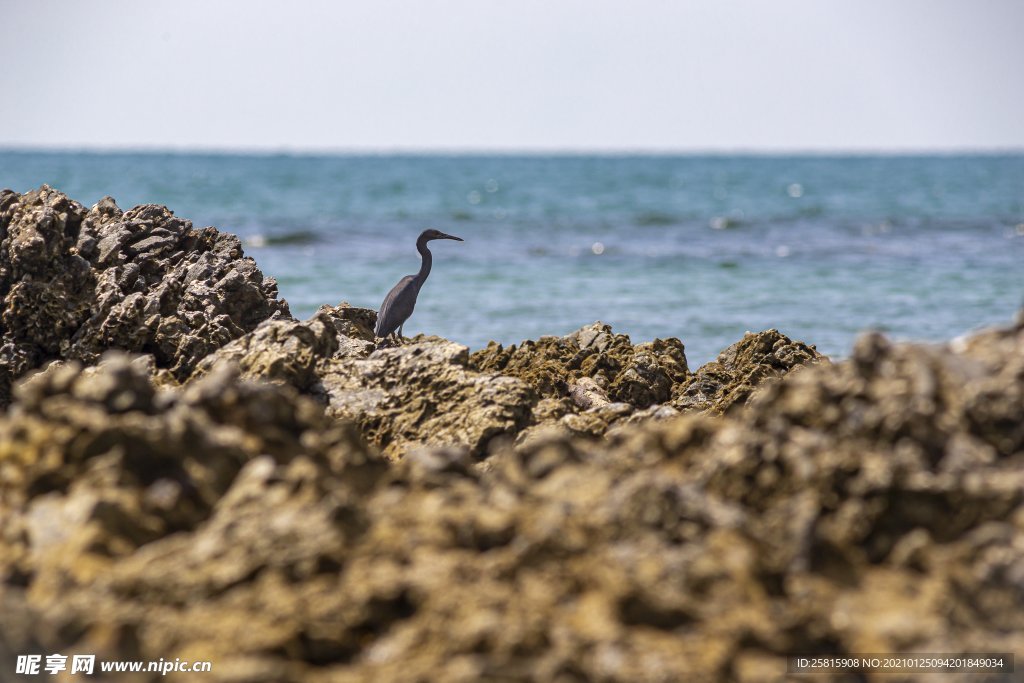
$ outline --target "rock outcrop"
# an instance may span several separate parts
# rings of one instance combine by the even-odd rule
[[[144,368],[116,355],[89,369],[74,363],[58,364],[28,379],[16,392],[17,403],[0,422],[0,515],[4,520],[0,549],[1,652],[59,646],[54,635],[76,633],[91,647],[148,653],[159,642],[186,649],[203,630],[181,620],[191,609],[211,609],[219,598],[238,598],[233,588],[279,571],[299,582],[341,566],[346,545],[363,532],[365,513],[355,502],[387,473],[385,461],[367,451],[354,428],[326,417],[319,405],[288,387],[241,380],[223,367],[184,389],[155,391]]]
[[[253,331],[223,346],[197,363],[189,379],[195,380],[204,376],[220,366],[236,367],[244,378],[262,380],[289,385],[305,393],[323,394],[318,367],[320,363],[334,355],[339,349],[338,335],[332,319],[318,315],[305,322],[277,319],[264,321]]]
[[[746,404],[758,388],[782,377],[792,370],[807,365],[827,360],[812,346],[792,340],[776,330],[772,329],[758,333],[747,333],[743,338],[720,353],[716,360],[702,366],[684,382],[675,386],[671,406],[681,412],[704,412],[710,414],[723,414],[734,406]]]
[[[1024,325],[942,347],[891,344],[879,336],[864,336],[847,362],[813,366],[763,388],[747,407],[718,418],[699,414],[617,428],[606,441],[553,437],[495,447],[483,468],[465,449],[419,448],[394,465],[370,453],[352,430],[328,418],[320,404],[281,384],[245,381],[221,368],[180,389],[155,390],[143,365],[114,357],[94,369],[59,363],[22,384],[12,411],[0,419],[0,514],[5,519],[0,556],[0,652],[96,651],[102,658],[212,660],[211,681],[565,679],[774,681],[784,675],[788,653],[1018,651],[1024,646],[1020,579],[1024,565]],[[397,348],[361,360],[370,374],[404,362]],[[465,369],[464,349],[433,361]],[[420,355],[446,346],[427,343]]]
[[[252,259],[244,257],[238,237],[209,228],[195,230],[189,221],[176,217],[166,207],[143,205],[123,213],[109,196],[89,210],[47,186],[21,196],[5,189],[0,196],[0,408],[9,402],[12,380],[54,358],[94,363],[108,348],[151,354],[157,367],[167,369],[178,379],[186,378],[202,358],[274,316],[288,317],[288,304],[277,299],[276,282],[263,276]]]
[[[475,457],[484,456],[491,441],[500,437],[512,437],[529,422],[532,407],[536,400],[533,390],[517,378],[477,372],[469,367],[468,349],[458,344],[434,338],[421,340],[395,348],[382,348],[361,359],[345,358],[325,363],[322,367],[322,381],[328,397],[328,414],[357,423],[367,440],[392,459],[398,459],[412,448],[428,445],[462,445]]]
[[[638,409],[669,400],[674,385],[685,380],[689,373],[683,345],[678,339],[656,340],[634,346],[627,335],[614,334],[609,326],[598,322],[563,337],[547,337],[506,347],[494,342],[471,356],[471,363],[474,368],[521,378],[533,387],[543,398],[569,397],[573,382],[582,378],[590,378],[606,391],[611,401],[628,403]]]
[[[463,446],[480,459],[496,439],[507,438],[520,443],[555,434],[600,438],[611,426],[672,417],[684,412],[721,413],[731,405],[743,405],[760,385],[783,376],[792,369],[821,359],[814,349],[772,330],[748,336],[692,375],[688,370],[682,344],[674,339],[632,345],[628,336],[614,334],[606,324],[594,323],[562,338],[551,337],[506,348],[494,343],[470,356],[466,347],[435,337],[420,337],[399,346],[376,346],[372,333],[375,312],[346,305],[323,308],[307,321],[269,320],[250,333],[222,347],[198,363],[193,379],[226,362],[240,368],[243,376],[284,383],[321,400],[330,415],[357,423],[368,442],[382,450],[389,458],[398,459],[412,449],[424,446]]]
[[[758,388],[780,378],[796,368],[824,360],[813,347],[790,339],[776,330],[750,334],[721,353],[717,359],[690,373],[683,345],[678,339],[659,339],[634,346],[627,335],[615,334],[607,324],[595,323],[563,337],[547,337],[506,347],[494,342],[471,356],[470,361],[473,368],[520,378],[530,384],[541,396],[528,428],[517,437],[520,444],[541,435],[602,436],[612,425],[642,422],[649,419],[666,419],[684,413],[721,414],[732,407],[745,405]]]

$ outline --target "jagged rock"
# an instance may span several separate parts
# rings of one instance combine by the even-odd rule
[[[529,384],[543,397],[564,397],[569,395],[571,384],[583,377],[591,378],[606,390],[611,400],[630,404],[642,408],[669,400],[673,385],[684,380],[688,372],[683,344],[676,339],[659,340],[633,346],[628,336],[613,334],[609,325],[594,323],[564,337],[543,337],[536,341],[527,341],[506,348],[494,342],[471,356],[471,363],[474,368],[521,378]]]
[[[518,444],[554,434],[597,437],[619,423],[630,424],[649,419],[668,419],[682,412],[707,412],[718,415],[733,405],[743,405],[765,381],[781,378],[792,369],[823,358],[810,346],[795,342],[774,330],[749,335],[693,374],[688,371],[682,343],[675,339],[658,339],[633,346],[627,335],[615,335],[608,326],[597,322],[564,337],[546,337],[506,348],[494,342],[471,356],[470,363],[476,368],[520,378],[532,385],[544,399],[572,399],[565,410],[554,416],[547,408],[535,409],[528,427],[515,438]],[[618,407],[610,411],[594,410],[608,403]]]
[[[75,241],[86,212],[82,205],[43,185],[39,190],[21,196],[6,189],[0,192],[0,346],[0,408],[9,402],[11,382],[47,359],[61,357],[72,336],[90,314],[93,304],[94,275],[87,261],[74,252]]]
[[[345,301],[337,306],[321,306],[317,313],[316,317],[325,316],[331,320],[339,337],[371,343],[375,341],[374,331],[377,313],[373,310],[354,307]]]
[[[207,356],[197,364],[191,379],[202,377],[220,364],[231,364],[239,370],[243,378],[265,380],[289,385],[326,403],[327,397],[320,379],[323,369],[335,360],[366,358],[375,348],[372,327],[376,312],[353,307],[345,302],[336,307],[323,306],[308,320],[303,322],[273,319],[260,324],[255,330],[224,346]]]
[[[719,415],[733,405],[743,405],[764,382],[782,377],[793,368],[822,359],[813,347],[789,339],[775,330],[748,335],[694,373],[689,372],[682,343],[675,339],[658,339],[633,346],[626,335],[613,334],[610,327],[597,322],[564,337],[546,337],[506,348],[494,342],[471,356],[472,367],[520,378],[534,387],[544,399],[571,398],[570,408],[555,417],[536,410],[527,429],[516,437],[519,444],[550,434],[600,436],[617,423],[636,423],[648,419],[668,419],[682,412],[706,412]],[[637,410],[618,409],[598,415],[592,409],[607,403],[629,406]]]
[[[237,237],[209,228],[194,230],[190,222],[176,217],[167,208],[145,204],[123,213],[109,196],[88,211],[61,193],[46,186],[20,196],[7,190],[0,194],[0,282],[2,333],[0,340],[0,406],[9,403],[12,380],[52,359],[80,360],[92,364],[108,348],[152,354],[157,367],[168,369],[179,381],[188,377],[201,359],[273,316],[288,317],[287,303],[277,300],[276,282],[262,275],[252,259],[244,257]]]
[[[345,301],[337,306],[321,306],[315,317],[331,323],[337,334],[338,347],[334,354],[333,358],[366,358],[376,347],[374,332],[377,312],[373,310],[354,307]]]
[[[713,414],[723,414],[735,405],[744,405],[761,385],[769,380],[778,379],[795,368],[814,362],[827,361],[814,347],[790,339],[776,330],[772,329],[758,333],[748,333],[739,341],[720,353],[716,360],[702,366],[685,381],[674,386],[671,406],[680,412],[707,412]]]
[[[288,384],[303,392],[316,392],[320,383],[316,368],[320,362],[332,356],[338,349],[338,335],[331,320],[319,314],[304,322],[289,320],[267,320],[250,333],[222,347],[198,362],[192,378],[202,377],[218,365],[226,363],[238,367],[242,377]]]
[[[212,228],[192,229],[191,222],[174,216],[166,207],[143,205],[122,213],[108,197],[85,215],[79,237],[79,251],[98,270],[94,313],[75,335],[69,352],[72,357],[90,361],[109,347],[152,352],[160,367],[167,367],[181,380],[191,374],[196,364],[211,352],[250,331],[272,316],[288,316],[287,304],[277,300],[276,282],[263,276],[252,259],[244,257],[239,238]]]
[[[393,348],[380,348],[364,359],[334,359],[322,365],[321,378],[328,397],[328,414],[356,422],[369,442],[379,447],[390,458],[399,459],[409,448],[419,445],[464,445],[476,456],[484,455],[490,440],[503,435],[512,436],[528,422],[536,396],[530,388],[518,379],[477,371],[470,367],[467,347],[443,340],[418,338],[411,343]]]

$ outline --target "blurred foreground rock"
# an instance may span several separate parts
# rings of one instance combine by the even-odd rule
[[[953,347],[893,345],[877,335],[863,337],[848,362],[811,367],[764,388],[747,408],[722,417],[694,415],[621,427],[599,441],[554,435],[496,449],[483,468],[462,448],[417,449],[393,465],[364,446],[354,430],[329,418],[320,404],[287,386],[242,380],[219,368],[183,389],[154,390],[145,366],[116,356],[93,368],[58,364],[26,381],[0,427],[0,514],[5,521],[0,551],[0,639],[6,652],[95,651],[108,658],[213,660],[212,681],[449,680],[779,680],[788,652],[1021,651],[1024,637],[1024,327],[984,333]],[[393,348],[369,363],[401,363]]]

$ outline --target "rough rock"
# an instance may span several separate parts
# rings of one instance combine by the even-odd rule
[[[763,387],[744,410],[620,426],[603,441],[554,435],[496,448],[483,467],[463,448],[416,449],[389,466],[290,387],[240,381],[222,368],[183,389],[156,391],[145,372],[118,357],[92,370],[59,365],[25,382],[14,408],[0,420],[0,512],[5,520],[0,559],[0,652],[90,651],[103,658],[211,660],[210,681],[509,680],[676,680],[775,681],[783,677],[788,653],[1021,651],[1024,639],[1024,389],[1024,326],[937,347],[892,344],[876,334],[862,337],[848,362],[814,365]],[[375,352],[360,363],[386,387],[386,369],[446,350],[423,367],[465,368],[465,350],[421,342]],[[556,414],[573,408],[548,397],[536,405]],[[943,680],[976,680],[952,673]]]
[[[244,378],[258,379],[290,385],[301,391],[313,393],[318,391],[319,381],[317,366],[324,359],[331,357],[339,348],[338,335],[330,319],[315,316],[308,321],[300,322],[292,320],[268,320],[260,324],[255,330],[224,346],[201,360],[197,365],[192,375],[193,379],[204,376],[217,366],[227,364],[237,367]]]
[[[0,323],[0,408],[8,403],[13,380],[49,359],[62,357],[71,337],[87,318],[93,305],[94,276],[89,263],[75,252],[74,246],[86,210],[81,205],[45,186],[39,190],[22,196],[8,190],[0,191]]]
[[[352,306],[348,302],[343,302],[337,306],[322,306],[314,317],[330,319],[339,338],[339,345],[344,346],[345,340],[360,342],[371,344],[375,341],[374,331],[376,320],[376,311]],[[354,348],[366,349],[366,346],[360,345]],[[364,353],[359,353],[355,355],[367,355]]]
[[[412,448],[424,445],[463,445],[475,456],[483,456],[492,440],[502,436],[511,437],[528,423],[536,396],[528,386],[518,379],[474,370],[470,367],[467,347],[443,340],[418,338],[411,343],[392,348],[379,348],[365,358],[342,358],[329,360],[321,366],[321,379],[328,398],[328,414],[355,422],[369,442],[378,447],[390,458],[397,459]]]
[[[720,353],[716,360],[702,366],[685,381],[674,386],[671,406],[681,412],[705,412],[711,414],[722,414],[734,406],[746,404],[758,388],[772,380],[778,379],[794,369],[811,363],[827,361],[814,347],[791,339],[772,329],[758,333],[748,333],[740,340]]]
[[[298,581],[338,569],[344,547],[362,532],[364,513],[354,502],[386,473],[385,461],[367,451],[352,428],[325,417],[321,407],[286,387],[242,381],[223,367],[183,390],[157,392],[145,371],[123,356],[112,356],[93,369],[70,362],[29,378],[17,391],[18,402],[0,423],[0,513],[5,521],[0,542],[0,597],[6,617],[0,629],[0,652],[55,647],[69,633],[96,649],[122,648],[121,652],[156,652],[155,643],[183,648],[202,631],[182,620],[189,608],[203,610],[201,601],[231,594],[232,587],[278,571]]]
[[[288,317],[287,303],[277,300],[276,282],[263,276],[252,259],[244,257],[238,238],[212,228],[194,229],[189,221],[177,217],[165,207],[145,204],[123,213],[109,196],[89,210],[45,185],[21,196],[8,190],[0,192],[0,381],[0,406],[9,403],[11,381],[53,359],[80,360],[92,365],[104,351],[113,348],[152,355],[157,367],[167,369],[179,380],[186,378],[204,356],[248,332],[272,316]]]
[[[688,371],[683,344],[673,338],[632,345],[627,335],[614,334],[609,326],[597,322],[564,337],[545,337],[505,348],[494,342],[471,355],[471,367],[523,379],[543,397],[534,409],[528,427],[517,436],[517,444],[552,435],[600,437],[618,424],[631,424],[650,419],[667,419],[687,411],[721,414],[733,406],[745,405],[762,385],[781,378],[794,369],[824,359],[812,346],[794,341],[774,330],[748,335],[695,372]]]
[[[471,363],[474,368],[521,378],[529,384],[543,397],[564,397],[569,395],[572,383],[582,378],[590,378],[605,390],[611,401],[628,403],[640,409],[669,400],[673,386],[686,378],[688,371],[683,343],[676,339],[660,339],[634,346],[627,335],[614,334],[609,326],[598,322],[563,337],[544,337],[535,341],[530,340],[506,348],[494,342],[471,355]]]

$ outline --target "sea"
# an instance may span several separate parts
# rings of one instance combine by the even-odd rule
[[[246,251],[277,284],[296,318],[308,317],[322,304],[348,303],[375,309],[399,278],[419,270],[416,236],[430,226],[465,240],[431,242],[435,265],[404,332],[440,335],[477,349],[494,340],[506,345],[546,335],[561,335],[598,320],[637,342],[675,336],[684,342],[691,368],[708,361],[746,332],[775,328],[836,358],[846,356],[860,331],[879,330],[898,340],[947,340],[981,327],[1009,322],[1024,303],[1024,154],[948,155],[795,155],[411,155],[166,153],[0,150],[0,187],[23,192],[47,183],[89,207],[108,194],[124,209],[144,203],[164,204],[199,227],[210,225],[240,235]]]

